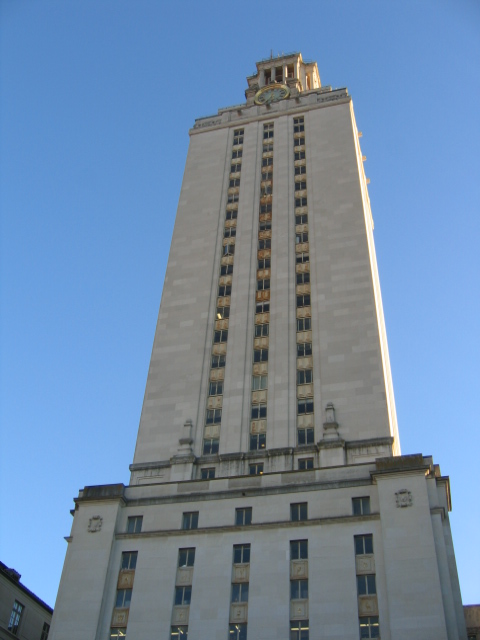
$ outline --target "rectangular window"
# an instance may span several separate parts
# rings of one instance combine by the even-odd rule
[[[314,444],[314,431],[313,426],[309,428],[302,428],[298,429],[297,434],[298,446],[302,446],[312,444]],[[313,401],[312,404],[313,405]]]
[[[132,552],[122,552],[121,570],[135,570],[136,568],[138,554],[137,550]]]
[[[264,142],[263,145],[263,153],[268,153],[273,152],[273,143],[271,142]]]
[[[366,555],[373,554],[373,534],[367,534],[365,535],[360,535],[354,536],[355,550],[355,555]]]
[[[212,369],[225,367],[226,357],[225,355],[212,355],[211,367]]]
[[[248,593],[249,583],[233,583],[232,586],[231,600],[232,604],[235,603],[239,603],[248,602]]]
[[[127,524],[127,533],[140,533],[142,528],[143,518],[143,516],[130,516],[132,517],[128,517]]]
[[[299,332],[311,330],[311,318],[297,318],[297,332]],[[303,274],[306,275],[308,274]]]
[[[249,475],[262,475],[264,472],[264,467],[263,463],[258,463],[254,464],[250,464],[249,467]]]
[[[236,623],[234,624],[229,624],[229,640],[247,640],[247,623]]]
[[[267,405],[264,403],[259,403],[261,404],[256,404],[252,405],[251,410],[251,419],[254,420],[262,419],[266,418],[267,414]]]
[[[209,395],[211,396],[222,395],[223,393],[223,381],[218,381],[214,382],[210,382],[209,389]]]
[[[313,381],[313,371],[311,370],[297,370],[297,385],[311,384]]]
[[[226,212],[226,220],[233,220],[237,219],[238,215],[238,210],[236,209],[232,210],[230,210]]]
[[[12,609],[9,620],[8,629],[13,635],[17,635],[17,633],[20,623],[22,615],[24,609],[24,605],[15,600]]]
[[[294,147],[302,146],[305,145],[305,139],[304,137],[300,137],[295,139],[294,140]]]
[[[122,639],[126,638],[126,628],[111,628],[110,631],[109,640],[115,640]]]
[[[308,232],[306,231],[302,231],[304,232],[296,232],[296,244],[304,243],[308,242]]]
[[[298,118],[294,118],[294,133],[304,132],[304,119],[305,118],[302,117]]]
[[[207,410],[206,415],[206,423],[207,425],[216,424],[221,424],[222,409],[210,409],[212,410]]]
[[[266,434],[257,434],[255,435],[251,434],[250,437],[250,444],[249,448],[252,452],[254,450],[258,450],[266,448]]]
[[[215,477],[215,468],[204,468],[202,469],[201,470],[201,479],[204,480],[214,479]]]
[[[129,608],[131,600],[132,593],[132,589],[118,589],[117,592],[115,604],[115,608]]]
[[[240,178],[236,178],[234,179],[230,179],[229,184],[229,188],[238,187],[240,186]]]
[[[305,165],[295,166],[295,175],[302,175],[306,174],[306,167]]]
[[[357,575],[357,591],[359,596],[366,595],[376,595],[376,579],[374,574],[367,575]]]
[[[259,250],[270,249],[271,247],[271,239],[269,238],[265,239],[259,239],[259,241],[258,246]]]
[[[242,158],[243,152],[242,148],[237,150],[233,150],[232,153],[232,159]]]
[[[255,327],[255,337],[267,337],[269,334],[269,324],[256,324]]]
[[[310,294],[306,294],[302,295],[297,295],[296,298],[296,304],[297,308],[299,308],[304,307],[312,305],[311,304]]]
[[[303,224],[307,224],[308,222],[308,214],[304,213],[305,214],[299,214],[295,215],[295,224],[298,225]]]
[[[49,630],[50,630],[50,626],[48,623],[44,622],[42,632],[40,639],[41,640],[48,640]]]
[[[296,276],[296,284],[303,284],[310,283],[310,273],[306,272],[307,273],[297,273]]]
[[[314,405],[313,398],[308,398],[306,399],[298,400],[297,403],[297,415],[299,415],[310,414],[314,412]]]
[[[274,137],[274,127],[273,123],[269,123],[264,125],[263,139],[265,140],[270,139]]]
[[[300,621],[296,619],[295,621],[291,621],[290,626],[290,640],[309,640],[309,620],[304,620]]]
[[[170,640],[188,640],[188,626],[171,626]]]
[[[294,503],[290,505],[291,517],[291,521],[295,522],[298,521],[304,521],[308,519],[308,503]]]
[[[252,379],[252,391],[266,389],[268,385],[268,376],[266,375],[262,375],[258,376],[253,376]]]
[[[301,253],[297,253],[296,256],[296,264],[308,263],[309,261],[309,253],[303,252]]]
[[[289,78],[294,78],[294,65],[292,64],[288,64],[287,67],[286,77]]]
[[[260,269],[264,269],[271,268],[271,259],[269,258],[264,258],[262,259],[258,259],[258,264],[257,268]]]
[[[182,520],[182,530],[193,530],[198,528],[198,524],[199,512],[187,512],[183,513]]]
[[[310,470],[314,468],[314,459],[312,458],[304,458],[298,460],[298,469],[301,470]]]
[[[239,195],[237,194],[229,194],[227,198],[227,202],[228,204],[237,203],[239,200]]]
[[[235,251],[235,245],[233,244],[228,244],[223,247],[223,255],[226,256],[230,255],[234,255]]]
[[[230,307],[217,307],[216,314],[216,319],[220,320],[221,319],[228,319],[230,315]]]
[[[272,225],[271,221],[264,221],[259,223],[259,231],[267,231],[272,229]]]
[[[352,498],[352,507],[353,515],[366,515],[370,514],[370,497],[361,497],[359,498]]]
[[[233,265],[229,264],[227,265],[222,265],[221,268],[221,272],[220,274],[221,276],[230,275],[233,273]]]
[[[195,548],[186,548],[184,549],[179,549],[178,560],[178,568],[192,567],[194,566],[195,556]]]
[[[273,166],[273,159],[272,157],[268,157],[266,158],[262,158],[262,167]]]
[[[308,598],[308,580],[304,579],[299,580],[291,580],[290,585],[291,589],[290,590],[290,594],[291,600],[306,599]]]
[[[220,285],[218,289],[218,296],[221,297],[227,296],[231,295],[231,291],[232,289],[231,285]],[[228,246],[233,246],[231,245],[225,245]]]
[[[218,330],[214,332],[214,343],[218,343],[227,342],[228,338],[228,330],[224,329],[226,330]]]
[[[261,180],[264,181],[268,181],[272,180],[272,175],[271,170],[270,168],[266,168],[264,173],[263,171],[261,175]],[[269,172],[266,172],[267,171]]]
[[[245,508],[237,508],[235,511],[235,525],[239,526],[246,525],[250,525],[252,521],[252,507],[247,507]]]
[[[232,163],[231,165],[230,172],[232,173],[236,173],[241,171],[242,165],[241,163]]]
[[[303,197],[295,198],[295,207],[302,207],[307,206],[307,197],[305,196]]]
[[[258,291],[265,290],[269,290],[270,288],[270,279],[260,279],[262,280],[257,280],[257,289]]]
[[[235,237],[236,237],[236,227],[226,227],[224,230],[224,238]]]
[[[255,349],[254,352],[254,357],[253,359],[254,363],[263,362],[267,362],[268,360],[268,349]]]
[[[297,343],[297,357],[303,357],[312,355],[312,343]]]
[[[294,160],[296,161],[305,159],[305,151],[301,150],[303,151],[295,151],[294,154]]]
[[[244,131],[243,129],[239,129],[234,131],[233,145],[235,146],[241,144],[243,144],[243,139]]]
[[[259,213],[261,214],[265,214],[272,213],[272,205],[271,203],[267,203],[265,204],[261,204],[260,207]]]
[[[239,545],[234,545],[233,550],[233,564],[248,564],[250,561],[250,544],[243,544]]]
[[[185,586],[181,587],[175,587],[175,606],[182,605],[190,605],[191,599],[191,586]]]
[[[308,559],[308,540],[298,540],[290,542],[290,560],[301,560]]]
[[[359,618],[360,636],[361,639],[368,638],[380,638],[379,625],[379,620],[378,616],[370,616],[368,617],[363,617]]]
[[[218,454],[219,446],[219,440],[217,439],[205,439],[203,445],[203,455],[211,455]]]
[[[298,191],[303,190],[307,188],[307,184],[306,181],[297,181],[299,182],[295,182],[295,191]]]
[[[270,304],[269,302],[258,302],[260,303],[256,303],[256,314],[265,313],[269,312],[269,308]]]

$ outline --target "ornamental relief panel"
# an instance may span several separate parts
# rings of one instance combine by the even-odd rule
[[[395,493],[396,499],[396,504],[397,508],[403,508],[412,506],[413,500],[412,493],[405,489],[403,489]]]

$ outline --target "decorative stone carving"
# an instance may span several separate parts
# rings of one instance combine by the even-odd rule
[[[176,585],[182,586],[185,585],[191,585],[193,577],[193,568],[189,567],[179,567],[177,570],[176,581]]]
[[[290,578],[308,578],[308,560],[293,560],[290,564]]]
[[[377,599],[376,595],[368,595],[364,596],[358,596],[358,605],[359,615],[378,615],[378,606]]]
[[[88,528],[88,532],[96,532],[101,530],[103,519],[101,516],[97,515],[92,517],[89,520]]]
[[[241,604],[232,604],[230,611],[230,622],[233,623],[237,622],[238,623],[242,623],[247,622],[248,606],[245,602]]]
[[[413,502],[413,498],[411,492],[406,489],[403,489],[395,493],[396,499],[396,504],[397,508],[401,508],[408,507],[412,506]]]
[[[172,618],[172,625],[184,625],[188,624],[189,616],[189,605],[177,605],[173,607]]]
[[[117,585],[117,589],[123,589],[132,588],[133,586],[135,571],[133,570],[121,570],[119,574]]]
[[[114,609],[112,617],[111,626],[114,627],[126,627],[128,622],[129,610],[128,608],[123,608],[121,609]]]
[[[187,456],[192,454],[192,446],[193,441],[191,437],[192,423],[191,419],[185,421],[184,426],[183,424],[182,434],[179,440],[178,454]]]
[[[233,564],[233,576],[232,580],[236,583],[244,583],[249,581],[249,564]]]
[[[293,621],[293,619],[304,619],[308,618],[308,600],[295,600],[291,601],[290,610],[290,617]]]
[[[362,556],[356,556],[356,572],[358,575],[365,574],[370,574],[375,573],[375,563],[373,555],[364,555]]]
[[[339,440],[338,427],[338,423],[336,420],[334,405],[331,402],[326,405],[325,410],[325,421],[323,425],[324,429],[324,440]]]

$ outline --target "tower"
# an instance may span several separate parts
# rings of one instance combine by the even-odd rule
[[[317,638],[399,637],[465,638],[465,628],[448,518],[450,506],[449,483],[429,456],[401,456],[373,237],[373,225],[357,127],[348,90],[322,87],[317,66],[296,53],[257,62],[257,73],[247,79],[246,102],[194,121],[147,381],[130,484],[87,487],[77,497],[73,527],[53,622],[52,637],[133,638],[157,636],[165,640],[205,638],[307,640]]]

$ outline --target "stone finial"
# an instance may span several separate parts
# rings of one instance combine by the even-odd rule
[[[179,440],[179,444],[178,451],[179,455],[192,455],[192,448],[193,440],[191,436],[192,428],[193,424],[191,419],[187,419],[184,424],[182,430],[182,434]]]
[[[339,439],[338,428],[338,422],[336,421],[335,410],[333,403],[329,402],[325,408],[325,421],[323,425],[324,429],[324,440],[335,440]]]

